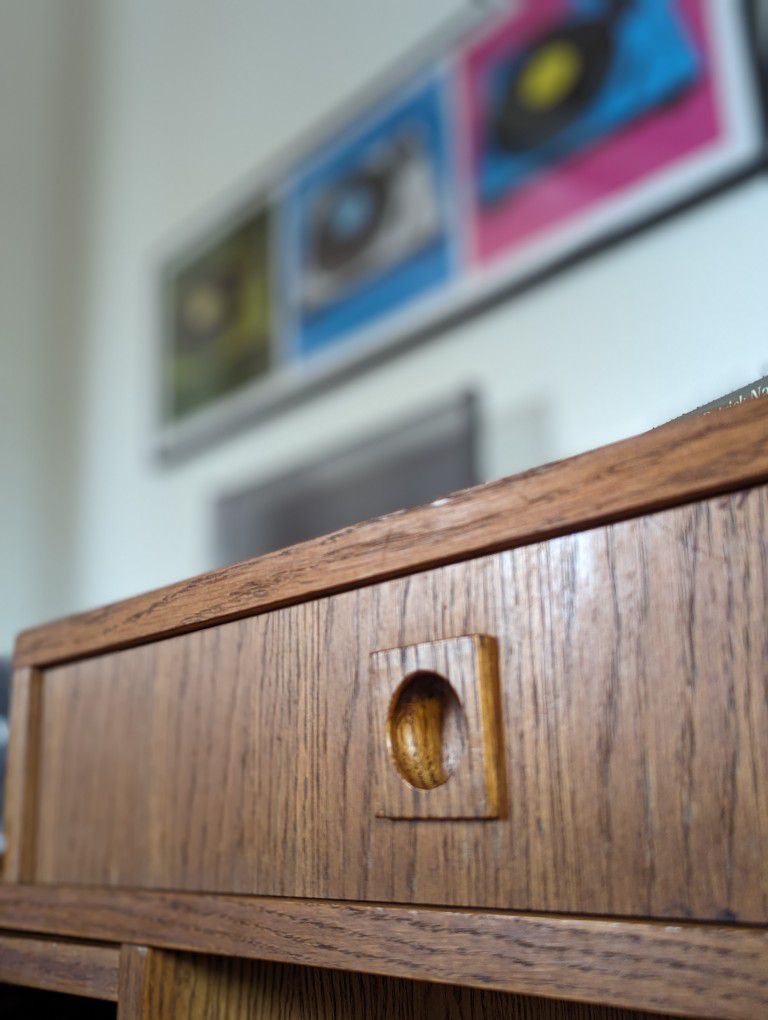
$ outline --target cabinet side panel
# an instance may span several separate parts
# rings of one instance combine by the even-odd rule
[[[34,879],[34,855],[37,835],[36,828],[41,711],[41,675],[34,669],[21,668],[14,671],[11,691],[10,734],[6,773],[5,804],[3,824],[5,839],[5,850],[3,862],[3,880],[11,882],[30,881]]]

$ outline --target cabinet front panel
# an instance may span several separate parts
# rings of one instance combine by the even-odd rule
[[[752,921],[768,921],[768,577],[766,488],[760,488],[418,574],[46,671],[42,681],[31,881],[628,915]],[[499,686],[501,817],[379,817],[375,811],[377,774],[388,733],[382,723],[380,675],[398,679],[388,656],[386,672],[372,673],[372,652],[484,634],[495,648]],[[443,793],[457,777],[444,778],[467,744],[458,708],[427,683],[423,688],[437,714],[415,715],[409,701],[402,726],[409,740],[424,719],[429,749],[454,727],[436,791],[456,814],[473,814],[471,782],[452,800]],[[420,805],[429,804],[429,788],[418,795]]]

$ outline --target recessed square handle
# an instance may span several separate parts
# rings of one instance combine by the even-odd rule
[[[373,652],[371,656],[376,774],[374,787],[375,815],[395,819],[484,819],[501,817],[504,797],[497,642],[487,635],[469,635]]]

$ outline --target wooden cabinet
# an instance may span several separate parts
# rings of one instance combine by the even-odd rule
[[[0,926],[90,939],[304,965],[340,967],[375,974],[693,1015],[748,1017],[768,1015],[768,643],[768,409],[759,401],[733,411],[677,424],[624,444],[348,531],[24,635],[18,645],[9,782],[9,852],[0,900]]]
[[[768,919],[768,704],[765,698],[765,622],[768,618],[768,489],[758,488],[527,546],[46,670],[40,673],[36,805],[29,881],[530,910],[764,922]],[[391,698],[402,676],[372,677],[371,652],[465,635],[491,634],[498,646],[504,792],[500,818],[392,819],[376,817],[373,790],[379,768],[391,768],[393,783],[406,787],[391,762],[377,762],[388,735],[373,702]],[[471,665],[458,660],[450,680],[458,689]],[[451,788],[452,780],[421,795],[425,803]],[[468,814],[483,798],[478,790],[464,807]]]

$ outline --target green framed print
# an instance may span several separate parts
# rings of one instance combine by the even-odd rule
[[[200,412],[267,374],[272,366],[274,326],[270,256],[271,217],[268,207],[261,207],[247,219],[211,242],[188,260],[173,267],[166,276],[167,313],[170,320],[165,355],[165,417],[170,422],[178,422]]]

